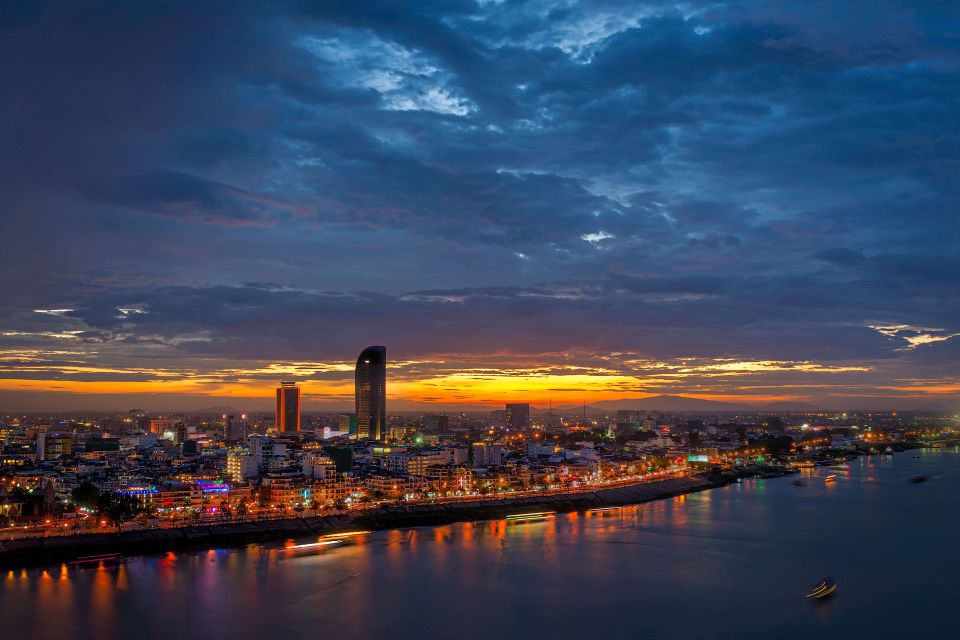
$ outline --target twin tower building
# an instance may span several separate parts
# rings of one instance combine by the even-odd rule
[[[358,357],[355,369],[355,392],[356,436],[361,439],[382,440],[386,435],[387,430],[386,411],[386,348],[382,346],[371,346],[364,349]],[[276,391],[276,429],[281,432],[293,432],[300,431],[300,391],[295,382],[284,381]]]

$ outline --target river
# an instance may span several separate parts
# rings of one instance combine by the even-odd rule
[[[927,450],[854,459],[848,471],[815,470],[800,476],[805,485],[796,487],[791,478],[751,480],[717,489],[603,513],[560,514],[546,521],[511,523],[501,520],[367,534],[350,544],[300,551],[255,547],[129,559],[114,567],[50,567],[8,572],[0,578],[0,638],[43,640],[130,639],[388,638],[395,640],[526,638],[673,638],[960,638],[952,613],[960,595],[960,561],[955,550],[960,526],[960,453],[955,450]],[[810,587],[828,574],[841,586],[833,600],[817,605],[803,597]],[[920,473],[931,477],[925,484],[910,484],[907,479]],[[839,475],[836,483],[823,483],[828,472]]]

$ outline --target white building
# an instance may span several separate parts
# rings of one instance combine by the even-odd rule
[[[233,451],[228,454],[226,468],[227,474],[232,481],[237,482],[242,482],[248,479],[257,477],[260,472],[260,466],[256,457],[244,451]]]
[[[530,458],[536,458],[542,456],[552,456],[557,450],[556,446],[552,443],[542,443],[534,441],[529,441],[526,445],[526,456]]]
[[[336,477],[336,466],[333,460],[325,455],[314,453],[307,453],[302,460],[302,472],[304,476],[322,480],[332,479]]]
[[[501,445],[483,442],[476,442],[472,444],[474,457],[473,464],[474,467],[499,466],[502,464],[503,456],[503,450]]]

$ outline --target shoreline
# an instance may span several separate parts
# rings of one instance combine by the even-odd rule
[[[737,476],[704,474],[652,482],[647,482],[569,494],[452,503],[391,506],[356,514],[312,516],[273,520],[194,525],[170,529],[154,529],[66,536],[26,538],[0,541],[0,568],[9,570],[74,561],[81,557],[105,554],[146,555],[207,549],[218,547],[237,547],[253,543],[277,542],[284,539],[341,532],[359,528],[374,531],[497,519],[515,512],[518,508],[550,510],[563,513],[598,507],[638,504],[726,486],[737,481]]]

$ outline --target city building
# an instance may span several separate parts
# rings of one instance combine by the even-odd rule
[[[356,432],[358,437],[381,441],[385,437],[387,429],[386,414],[386,350],[384,346],[370,346],[363,350],[357,360],[355,372],[355,388]]]
[[[437,448],[429,448],[415,451],[394,451],[380,458],[381,467],[389,471],[410,475],[425,476],[428,468],[432,466],[448,464],[451,456],[448,451]]]
[[[304,456],[301,462],[301,467],[303,475],[308,477],[323,480],[336,479],[336,465],[328,456],[317,453],[309,453]]]
[[[245,426],[242,422],[237,420],[236,416],[230,415],[222,415],[223,425],[223,436],[225,440],[234,440],[241,439],[245,434]]]
[[[242,482],[248,479],[257,477],[260,472],[260,466],[256,457],[248,453],[241,451],[228,453],[226,463],[226,472],[228,477],[235,482]]]
[[[158,434],[162,437],[168,433],[175,433],[176,431],[177,425],[183,422],[183,417],[173,417],[171,418],[154,418],[149,420],[149,429],[150,433]]]
[[[70,456],[73,450],[73,438],[71,434],[49,433],[42,430],[37,433],[36,452],[36,461],[53,460],[65,455]]]
[[[529,429],[530,425],[530,405],[527,403],[511,403],[506,405],[506,422],[511,429],[522,431]]]
[[[300,414],[300,391],[295,382],[282,381],[281,386],[276,389],[276,413],[275,424],[278,432],[297,432],[301,431]]]
[[[342,433],[355,434],[357,429],[356,414],[340,414],[338,417],[338,431]]]
[[[473,445],[473,465],[475,468],[489,466],[498,466],[502,464],[503,449],[501,445],[484,442],[475,442]]]

